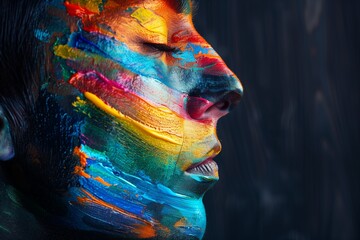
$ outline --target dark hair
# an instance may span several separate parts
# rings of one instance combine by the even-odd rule
[[[15,142],[18,135],[24,131],[26,127],[26,117],[31,114],[38,89],[40,77],[40,69],[43,62],[38,46],[39,42],[35,38],[34,32],[44,8],[43,0],[1,0],[0,3],[0,93],[0,105],[4,110],[5,115],[8,119]]]

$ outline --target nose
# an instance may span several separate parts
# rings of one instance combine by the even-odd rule
[[[186,104],[186,109],[189,116],[194,119],[199,120],[217,120],[228,113],[240,100],[243,93],[243,89],[239,80],[226,65],[222,59],[218,56],[212,57],[204,56],[197,59],[197,63],[203,70],[203,74],[198,85],[190,91]]]
[[[228,113],[239,102],[241,97],[243,94],[243,88],[240,81],[232,71],[227,67],[225,63],[205,39],[195,31],[181,31],[173,35],[172,42],[181,43],[186,43],[186,49],[192,52],[195,59],[196,70],[192,71],[196,77],[195,79],[191,79],[189,86],[187,89],[188,97],[186,103],[186,111],[191,118],[198,120],[217,120]],[[188,53],[184,59],[187,59]]]
[[[187,100],[187,111],[189,115],[192,119],[201,120],[205,120],[212,119],[216,120],[227,114],[232,109],[233,109],[236,104],[240,101],[241,95],[238,91],[230,91],[222,94],[218,93],[217,97],[213,97],[213,99],[217,99],[213,102],[206,99],[208,98],[203,97],[189,96]]]

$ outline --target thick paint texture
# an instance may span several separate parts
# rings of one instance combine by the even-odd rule
[[[218,179],[217,170],[203,166],[203,173],[207,171],[212,174],[191,173],[186,170],[200,165],[204,160],[213,158],[220,152],[221,146],[216,134],[216,121],[228,112],[229,106],[238,100],[242,90],[241,84],[213,49],[196,31],[192,24],[191,2],[163,1],[97,1],[68,0],[50,2],[45,22],[36,33],[39,40],[45,44],[49,60],[50,80],[42,85],[45,106],[51,102],[74,123],[71,131],[66,134],[69,139],[65,156],[66,160],[74,163],[68,166],[72,180],[67,193],[61,197],[61,201],[69,211],[61,220],[65,223],[79,229],[102,232],[120,237],[174,239],[201,239],[205,231],[206,219],[202,196]]]

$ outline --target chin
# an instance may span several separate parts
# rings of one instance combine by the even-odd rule
[[[112,166],[105,156],[101,157],[83,148],[76,153],[82,160],[86,155],[86,171],[78,170],[78,183],[70,188],[61,198],[61,202],[67,207],[67,215],[60,220],[70,227],[84,231],[95,232],[121,239],[202,239],[206,226],[206,214],[202,199],[203,193],[198,197],[194,197],[189,194],[183,194],[158,182],[154,182],[143,173],[136,175],[125,173]],[[210,184],[206,182],[196,186],[206,184],[209,188]]]

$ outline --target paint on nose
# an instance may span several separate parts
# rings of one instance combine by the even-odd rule
[[[233,75],[232,71],[228,68],[222,59],[218,56],[206,55],[201,56],[197,57],[197,64],[199,67],[204,69],[203,74],[208,75],[220,76]]]
[[[186,105],[187,112],[190,117],[197,120],[216,120],[225,115],[239,102],[243,92],[242,86],[239,80],[218,55],[199,55],[196,60],[199,67],[203,69],[202,73],[202,77],[198,85],[189,92],[189,96]]]
[[[230,91],[223,93],[219,93],[214,97],[215,101],[210,101],[202,97],[190,96],[188,97],[186,105],[186,109],[188,114],[192,119],[199,120],[217,120],[228,113],[236,104],[240,101],[241,95],[238,91]]]

